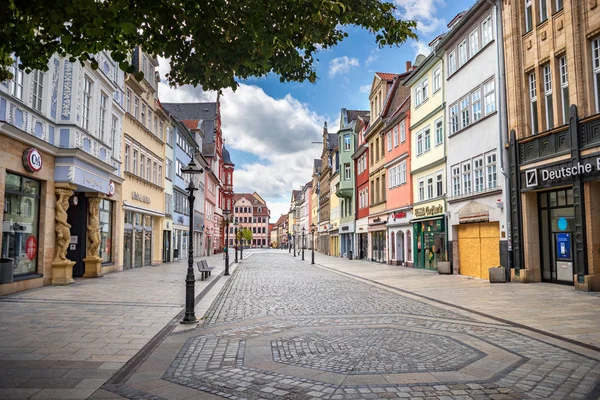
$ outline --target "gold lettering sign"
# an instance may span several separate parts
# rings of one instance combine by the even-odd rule
[[[132,199],[145,203],[150,204],[151,202],[150,197],[139,193],[134,191],[133,193],[132,191]]]
[[[414,215],[417,217],[421,217],[434,215],[441,214],[443,213],[444,209],[442,205],[439,205],[435,206],[431,206],[415,208],[413,210]]]

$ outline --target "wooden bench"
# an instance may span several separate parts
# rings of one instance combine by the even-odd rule
[[[202,281],[211,275],[211,271],[215,268],[213,267],[209,267],[205,259],[197,262],[197,268],[201,275],[201,279]]]

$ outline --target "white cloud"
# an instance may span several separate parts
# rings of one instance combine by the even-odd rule
[[[343,57],[338,57],[331,60],[329,64],[329,75],[331,79],[336,75],[341,73],[342,74],[349,72],[350,68],[359,66],[359,61],[355,58],[351,58],[347,56],[341,56]]]
[[[362,93],[370,93],[371,89],[371,85],[370,84],[368,85],[361,85],[359,88],[359,92]]]
[[[417,30],[422,33],[427,34],[435,31],[445,24],[444,20],[440,18],[436,17],[438,7],[444,6],[444,0],[394,0],[394,3],[399,7],[400,15],[405,20],[417,20]]]
[[[420,41],[415,41],[411,43],[411,45],[415,50],[416,52],[415,56],[419,54],[422,54],[426,56],[430,53],[431,53],[431,49],[428,44]]]
[[[371,64],[376,61],[379,57],[379,52],[380,52],[379,48],[375,48],[375,49],[371,51],[365,62],[365,66],[367,66]]]

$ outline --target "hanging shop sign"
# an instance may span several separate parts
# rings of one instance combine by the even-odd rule
[[[108,185],[107,195],[110,197],[112,197],[115,193],[115,183],[112,181],[110,181]]]
[[[144,203],[150,204],[151,202],[150,197],[145,195],[143,195],[137,192],[133,191],[131,197],[132,195],[132,199],[143,202]]]
[[[582,160],[573,165],[569,162],[543,168],[538,168],[526,170],[525,169],[524,176],[525,187],[530,188],[550,186],[560,181],[568,181],[578,176],[582,176],[600,173],[600,157],[596,157],[595,159],[591,158]]]
[[[29,148],[24,150],[22,158],[24,168],[29,172],[35,173],[41,170],[42,166],[42,159],[41,155],[37,149],[33,148]]]
[[[406,212],[400,211],[402,212],[396,212],[394,215],[394,219],[406,218],[407,215]]]
[[[414,216],[418,218],[421,217],[430,216],[434,215],[441,214],[444,212],[444,207],[441,205],[433,205],[435,206],[420,207],[414,208],[413,211]]]

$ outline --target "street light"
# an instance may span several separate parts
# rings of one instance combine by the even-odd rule
[[[293,256],[296,257],[296,228],[294,225],[293,230]]]
[[[240,260],[243,260],[243,256],[244,242],[243,235],[245,227],[242,226],[240,230],[240,237],[241,235],[239,242],[241,244],[240,251]]]
[[[305,227],[303,227],[302,230],[302,240],[301,244],[302,250],[302,261],[304,261],[304,246],[306,231]]]
[[[228,235],[229,229],[229,216],[232,212],[228,209],[227,209],[222,212],[225,216],[225,220],[226,236],[225,244],[226,242],[225,249],[225,269],[224,276],[228,276],[230,275],[229,270],[229,253],[228,255],[229,247]]]
[[[315,245],[314,240],[314,235],[316,228],[315,223],[311,224],[311,232],[312,238],[311,236],[312,251],[312,255],[311,264],[315,264],[314,257],[314,249]]]
[[[237,240],[238,234],[238,223],[237,218],[235,218],[234,223],[234,228],[235,236],[234,240],[235,246],[235,263],[238,263],[238,238]]]
[[[195,307],[195,279],[193,267],[193,240],[190,239],[188,249],[188,266],[186,278],[186,302],[184,318],[181,322],[183,324],[192,324],[197,322],[194,309]],[[194,191],[198,190],[193,183],[193,176],[191,176],[187,191],[189,192],[188,196],[189,210],[189,237],[192,239],[194,222],[194,199],[195,201]],[[193,156],[192,158],[187,166],[181,169],[181,173],[192,175],[204,173],[203,169],[195,164]]]

